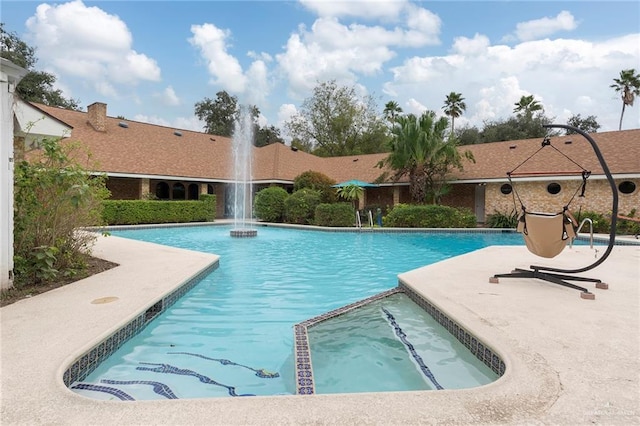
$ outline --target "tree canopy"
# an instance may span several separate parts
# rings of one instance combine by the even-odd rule
[[[457,149],[456,139],[452,137],[445,138],[445,134],[448,127],[448,121],[447,117],[436,118],[435,111],[426,111],[419,117],[412,114],[398,117],[392,130],[391,151],[388,157],[379,163],[379,167],[388,167],[395,171],[393,178],[396,180],[403,176],[409,176],[409,188],[412,201],[416,203],[422,203],[429,201],[436,204],[447,191],[446,176],[452,168],[462,168],[462,157]],[[474,160],[469,152],[465,152],[463,157]]]
[[[597,117],[591,115],[585,118],[581,118],[581,114],[577,114],[570,117],[566,124],[577,128],[587,133],[596,133],[601,126],[597,121]],[[567,135],[576,133],[577,132],[567,129],[566,132]]]
[[[304,149],[317,155],[326,157],[384,152],[387,138],[387,129],[377,112],[375,103],[372,97],[358,97],[354,87],[338,86],[335,81],[321,82],[314,88],[312,96],[304,101],[299,112],[293,116],[285,124],[285,128],[300,149]]]
[[[454,134],[454,125],[455,119],[461,116],[466,109],[466,105],[464,101],[465,98],[459,93],[451,92],[446,98],[443,108],[445,115],[451,117],[451,133]]]
[[[225,91],[220,91],[216,93],[216,99],[211,99],[206,97],[201,101],[196,103],[194,112],[197,117],[205,123],[205,132],[211,134],[229,137],[233,136],[235,122],[238,117],[240,107],[237,97],[231,95]],[[283,143],[280,130],[273,125],[262,127],[258,124],[258,119],[260,115],[260,110],[254,105],[249,106],[254,124],[254,139],[253,144],[258,147],[277,142]]]
[[[76,100],[64,97],[61,90],[54,88],[56,77],[52,74],[46,72],[34,70],[37,62],[36,53],[35,49],[20,39],[15,32],[9,33],[4,30],[4,23],[0,23],[0,53],[2,57],[27,70],[28,72],[18,85],[15,91],[23,101],[41,103],[46,105],[62,107],[68,109],[79,110],[79,100]]]

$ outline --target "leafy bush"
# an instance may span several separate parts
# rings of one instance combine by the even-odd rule
[[[355,212],[352,205],[349,203],[332,203],[334,204],[324,203],[317,206],[315,210],[315,224],[319,226],[338,227],[348,227],[354,225],[355,217]]]
[[[496,211],[492,214],[488,215],[486,219],[486,226],[493,228],[516,228],[518,223],[519,216],[518,212],[514,209],[509,213],[504,213]]]
[[[608,234],[610,231],[611,223],[609,217],[605,217],[603,214],[591,211],[583,211],[575,216],[578,223],[576,224],[579,226],[585,218],[591,219],[593,224],[593,233],[603,233]],[[581,233],[589,233],[589,227],[590,226],[586,225],[581,229]]]
[[[216,212],[216,195],[202,194],[199,201],[165,201],[143,200],[104,200],[103,220],[110,225],[127,225],[161,223],[182,223],[193,222],[214,221]]]
[[[16,163],[14,178],[14,253],[15,279],[14,284],[18,287],[24,284],[38,284],[52,280],[59,276],[73,276],[86,268],[85,258],[90,252],[96,237],[92,233],[76,231],[80,227],[102,225],[101,216],[101,201],[109,195],[103,176],[91,176],[74,158],[91,157],[81,151],[78,143],[67,143],[63,146],[58,139],[46,139],[41,142],[41,149],[30,153],[30,161],[23,160]]]
[[[332,186],[336,184],[336,181],[319,172],[309,170],[297,176],[294,180],[294,192],[303,189],[310,189],[318,191],[321,193],[321,203],[334,203],[336,200],[336,189]]]
[[[292,193],[285,201],[285,218],[287,222],[299,224],[312,224],[314,217],[316,207],[320,204],[321,195],[319,191],[303,189]]]
[[[460,209],[446,206],[436,205],[412,205],[398,204],[386,216],[384,222],[385,226],[395,227],[418,228],[476,228],[476,216],[468,209]]]
[[[618,218],[617,222],[616,233],[623,235],[636,235],[636,236],[640,234],[640,223],[633,221],[625,220]],[[628,214],[622,215],[631,218],[635,218],[636,210],[632,209]]]
[[[261,190],[255,195],[254,202],[254,215],[260,220],[271,222],[282,222],[284,217],[285,205],[285,201],[289,195],[286,190],[281,187],[273,186]]]

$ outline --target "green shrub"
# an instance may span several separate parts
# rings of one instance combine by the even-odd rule
[[[41,142],[41,149],[30,153],[34,161],[19,160],[15,165],[14,184],[14,244],[15,286],[19,287],[24,284],[38,284],[52,280],[59,276],[71,276],[86,267],[85,258],[89,254],[95,239],[95,234],[84,232],[77,232],[77,228],[102,225],[101,218],[101,201],[109,195],[104,176],[92,176],[73,158],[84,158],[83,162],[91,158],[78,143],[71,142],[61,143],[59,139],[46,139]]]
[[[626,220],[618,218],[617,220],[616,233],[623,235],[640,235],[640,223],[634,221]],[[624,214],[622,215],[631,218],[635,218],[636,210],[632,209],[628,214]]]
[[[332,186],[336,184],[336,181],[319,172],[309,170],[297,176],[294,180],[294,192],[303,189],[309,189],[319,191],[321,195],[321,203],[335,203],[337,198],[336,193],[336,189]]]
[[[468,209],[451,207],[439,205],[407,205],[401,204],[395,206],[387,215],[384,219],[384,225],[391,227],[422,228],[472,228],[476,227],[476,216]]]
[[[104,200],[103,205],[103,220],[110,225],[128,225],[162,223],[180,223],[214,221],[216,212],[216,195],[203,194],[200,201],[165,201],[143,200]]]
[[[591,219],[593,224],[593,233],[602,233],[609,234],[611,225],[610,218],[603,215],[603,214],[591,211],[582,211],[577,215],[575,215],[578,227],[586,217],[587,218]],[[583,233],[588,233],[590,230],[588,224],[585,224],[580,232]]]
[[[302,189],[291,194],[285,201],[285,218],[288,223],[303,224],[312,224],[314,217],[316,207],[320,204],[321,195],[318,191],[306,189]]]
[[[285,201],[289,196],[286,190],[278,186],[273,186],[261,190],[255,195],[254,202],[254,215],[260,220],[270,222],[282,222],[284,217],[285,205]]]
[[[516,228],[518,222],[519,216],[518,212],[514,209],[509,213],[505,213],[494,211],[494,213],[487,216],[485,225],[490,228]]]
[[[327,203],[323,203],[318,205],[315,210],[315,224],[319,226],[336,227],[348,227],[354,225],[355,217],[355,212],[352,205],[349,203],[335,203],[331,204]]]

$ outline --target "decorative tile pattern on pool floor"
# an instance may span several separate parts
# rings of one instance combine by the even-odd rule
[[[63,382],[68,388],[74,383],[83,380],[129,339],[141,331],[152,319],[175,303],[181,297],[195,286],[207,275],[218,267],[220,263],[216,262],[204,269],[181,286],[165,296],[125,325],[74,361],[68,369],[63,373]]]

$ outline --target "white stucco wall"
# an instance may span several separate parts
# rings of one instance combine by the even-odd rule
[[[13,285],[13,173],[14,167],[13,144],[14,89],[28,71],[3,58],[0,59],[0,192],[0,289],[6,289]]]

